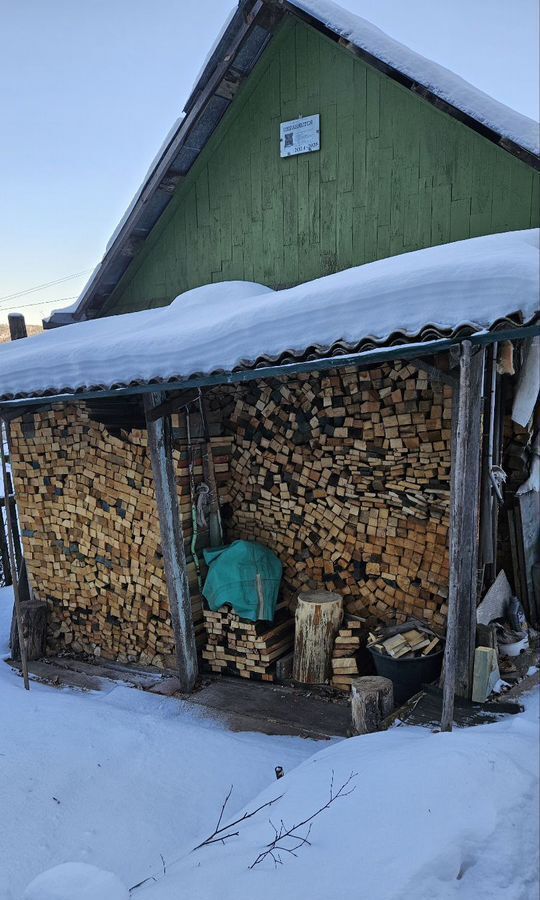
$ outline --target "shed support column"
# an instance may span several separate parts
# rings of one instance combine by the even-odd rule
[[[20,585],[20,572],[15,551],[12,509],[10,498],[10,487],[6,459],[4,437],[8,443],[8,447],[11,447],[9,424],[0,419],[0,446],[1,468],[4,486],[7,533],[7,539],[14,596],[14,613],[19,640],[20,654],[25,690],[30,690],[29,681],[28,664],[24,631],[21,610],[19,589]]]
[[[161,543],[176,649],[178,675],[182,691],[191,692],[198,674],[195,636],[187,575],[183,536],[172,456],[172,433],[170,417],[166,416],[151,422],[149,413],[164,401],[160,393],[144,394],[144,407],[147,420],[148,448],[152,466],[160,528]]]
[[[443,702],[441,724],[442,731],[450,731],[452,727],[455,694],[465,697],[471,697],[476,625],[476,607],[480,489],[480,467],[482,420],[482,389],[484,365],[484,350],[479,350],[473,356],[471,341],[464,341],[461,349],[459,391],[454,409],[454,422],[456,426],[452,450],[451,500],[450,517],[450,572],[447,631],[444,666]]]

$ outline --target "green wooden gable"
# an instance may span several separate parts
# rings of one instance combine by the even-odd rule
[[[529,166],[384,75],[293,16],[287,17],[226,115],[102,310],[107,315],[164,305],[184,291],[206,283],[227,280],[254,280],[278,289],[373,260],[434,245],[490,233],[532,227],[539,224],[539,176]],[[279,126],[282,121],[319,112],[321,119],[321,151],[283,159],[279,156]]]

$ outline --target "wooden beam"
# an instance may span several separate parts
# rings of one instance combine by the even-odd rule
[[[157,406],[146,412],[147,421],[154,422],[163,417],[167,417],[181,409],[185,406],[199,399],[200,390],[188,390],[163,401]]]
[[[470,699],[472,687],[472,674],[475,642],[479,507],[480,499],[480,463],[482,419],[482,386],[485,350],[481,350],[473,355],[471,341],[463,341],[460,363],[459,393],[457,398],[452,460],[450,527],[450,574],[447,630],[444,669],[443,702],[441,725],[442,731],[451,731],[455,693]]]
[[[26,690],[30,690],[26,644],[22,622],[19,592],[19,575],[14,544],[11,504],[8,500],[5,505],[6,513],[7,536],[10,564],[14,594],[14,608],[17,625],[24,684]],[[9,489],[9,483],[4,442],[4,433],[9,445],[9,425],[0,421],[0,454],[1,458],[3,482],[5,489]]]
[[[147,422],[148,446],[153,473],[160,527],[161,543],[176,649],[178,675],[182,692],[192,692],[198,673],[194,626],[190,600],[184,548],[184,539],[180,517],[176,483],[172,457],[172,428],[169,416],[152,421],[151,414],[164,401],[161,393],[153,393],[144,395],[144,405]]]

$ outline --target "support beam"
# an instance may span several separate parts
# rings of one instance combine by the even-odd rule
[[[160,392],[144,395],[144,406],[147,419],[148,447],[152,466],[160,528],[162,552],[173,627],[175,638],[178,675],[182,692],[192,692],[198,673],[195,636],[187,575],[183,536],[172,456],[172,431],[170,417],[161,418],[151,422],[151,412],[164,401]]]
[[[441,727],[442,731],[451,731],[455,694],[470,699],[472,687],[472,674],[475,642],[479,507],[480,499],[480,464],[482,421],[482,387],[484,363],[484,349],[473,354],[471,341],[464,341],[461,353],[459,391],[454,416],[455,427],[452,460],[450,525],[450,576]]]
[[[26,642],[24,634],[19,593],[19,578],[20,570],[17,565],[13,534],[13,526],[11,504],[8,497],[5,505],[6,513],[7,536],[10,564],[14,594],[14,609],[19,639],[21,662],[25,690],[30,690],[26,647]],[[0,452],[2,468],[3,483],[7,491],[9,484],[4,440],[9,441],[9,425],[0,420]]]
[[[188,390],[167,399],[159,405],[146,413],[147,421],[154,422],[161,418],[169,416],[177,412],[182,409],[187,405],[198,401],[200,394],[200,389],[195,390]]]

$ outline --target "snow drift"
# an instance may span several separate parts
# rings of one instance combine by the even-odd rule
[[[134,895],[139,900],[167,900],[183,896],[199,900],[246,900],[255,896],[260,900],[297,900],[306,896],[313,900],[340,900],[346,896],[360,900],[444,900],[458,897],[485,900],[528,900],[537,894],[538,835],[538,692],[527,697],[527,713],[508,717],[499,723],[456,730],[450,734],[433,733],[423,728],[399,727],[390,731],[346,740],[323,750],[263,792],[248,805],[247,811],[283,793],[282,800],[240,826],[240,835],[224,844],[203,848],[169,869],[166,878]],[[269,818],[278,828],[281,821],[290,827],[326,802],[332,778],[336,790],[352,773],[357,773],[354,792],[339,800],[313,821],[309,844],[298,849],[295,856],[283,852],[277,867],[269,857],[260,866],[250,869],[261,849],[275,836]]]
[[[128,890],[123,886],[117,876],[110,872],[99,869],[94,866],[82,863],[64,863],[47,871],[33,880],[24,893],[23,900],[129,900]]]

